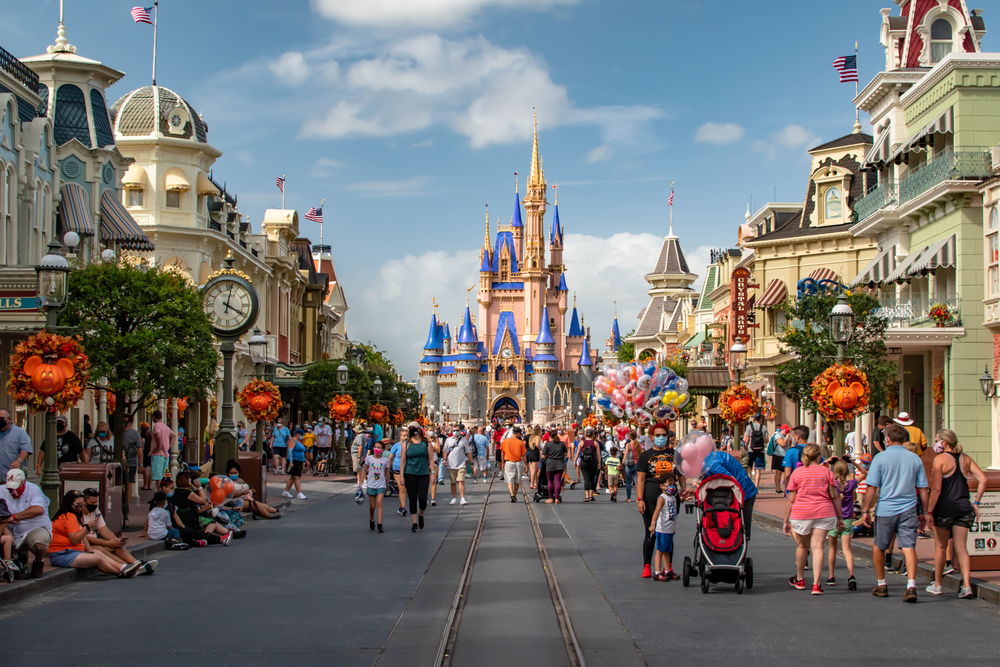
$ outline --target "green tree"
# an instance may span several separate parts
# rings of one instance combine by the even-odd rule
[[[831,341],[829,322],[831,312],[837,301],[837,296],[832,294],[806,295],[797,301],[789,303],[786,308],[788,323],[778,337],[780,351],[784,354],[791,354],[793,359],[778,366],[776,373],[776,386],[785,396],[811,411],[815,409],[811,384],[816,377],[834,363],[836,358],[836,345]],[[888,382],[896,376],[896,365],[886,359],[885,333],[888,322],[875,314],[879,304],[876,298],[864,292],[853,292],[847,298],[853,310],[855,327],[846,350],[846,358],[866,373],[871,392],[870,410],[886,402]]]
[[[152,396],[203,399],[209,387],[215,385],[219,355],[215,350],[210,321],[204,310],[200,291],[178,274],[155,267],[101,261],[70,272],[67,305],[60,318],[60,324],[82,335],[82,343],[91,363],[90,382],[95,388],[98,379],[104,377],[115,397],[115,409],[111,417],[116,457],[121,455],[125,424]]]
[[[630,362],[634,360],[634,344],[626,340],[635,333],[635,329],[634,329],[622,338],[622,343],[617,352],[617,358],[619,362],[624,363]]]
[[[349,394],[357,404],[357,417],[366,419],[373,401],[373,380],[364,369],[342,359],[324,359],[317,362],[307,370],[303,377],[301,388],[303,407],[323,415],[329,415],[329,402],[336,395],[344,393]],[[342,388],[337,381],[337,370],[343,362],[348,368],[348,381],[346,386]]]

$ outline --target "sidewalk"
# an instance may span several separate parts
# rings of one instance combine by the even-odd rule
[[[773,483],[766,477],[762,475],[760,490],[754,506],[754,519],[760,523],[782,531],[786,503],[785,498],[776,493]],[[1000,604],[1000,571],[977,571],[973,570],[970,582],[978,598],[993,604]],[[933,537],[918,538],[917,544],[918,566],[918,578],[922,581],[933,582],[935,541]],[[869,537],[853,538],[853,554],[871,560],[873,538]],[[948,591],[957,592],[961,584],[961,578],[957,573],[943,577],[942,587]],[[897,548],[893,554],[893,565],[900,565],[902,561],[902,552]]]

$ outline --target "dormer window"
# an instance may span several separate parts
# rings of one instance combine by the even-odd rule
[[[825,197],[825,219],[829,220],[832,219],[840,218],[842,214],[842,201],[840,188],[836,187],[830,187],[827,191]]]
[[[951,23],[947,19],[939,18],[932,23],[931,28],[931,63],[934,64],[939,62],[949,53],[953,50],[953,28]]]

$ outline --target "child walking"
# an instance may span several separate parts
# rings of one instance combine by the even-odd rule
[[[605,470],[607,483],[607,487],[611,495],[610,501],[616,502],[617,498],[621,461],[618,457],[619,451],[617,447],[611,447],[610,451],[610,455],[605,462]]]
[[[389,437],[374,445],[373,453],[367,456],[364,462],[363,471],[366,481],[366,492],[369,500],[370,530],[376,530],[380,533],[384,532],[382,527],[383,513],[383,501],[386,490],[390,459],[383,457],[383,448],[391,444]],[[375,519],[377,509],[377,523]]]
[[[661,484],[661,494],[658,499],[653,515],[653,519],[648,529],[651,533],[655,533],[654,574],[654,581],[670,581],[681,579],[672,569],[673,540],[678,506],[678,493],[676,476],[670,471]]]
[[[849,590],[856,590],[857,585],[854,575],[853,555],[851,549],[851,541],[853,534],[853,526],[855,495],[859,484],[857,480],[851,473],[851,466],[846,460],[840,459],[833,464],[832,471],[837,483],[841,498],[842,517],[844,521],[844,527],[842,531],[832,530],[828,532],[829,550],[828,564],[829,568],[829,577],[826,582],[827,586],[835,586],[835,569],[838,544],[838,538],[841,544],[849,576],[847,586]]]

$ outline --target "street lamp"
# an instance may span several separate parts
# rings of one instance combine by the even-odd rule
[[[747,347],[741,340],[737,339],[730,349],[730,369],[735,373],[737,385],[741,384],[741,376],[748,366],[747,361]],[[739,421],[734,424],[734,451],[738,452],[741,448],[742,425]]]
[[[373,391],[376,398],[381,395],[383,387],[381,380],[377,376],[373,384]]]
[[[836,362],[841,365],[845,360],[846,356],[845,348],[850,338],[853,328],[853,311],[847,300],[847,295],[841,292],[836,305],[831,311],[830,320],[830,335],[837,348]],[[834,425],[834,439],[837,456],[843,456],[845,452],[845,445],[844,424],[841,420]]]
[[[343,474],[348,474],[347,453],[347,422],[341,422],[340,429],[341,434],[340,441],[340,448],[338,460],[338,470]],[[349,394],[346,389],[349,377],[349,369],[343,361],[339,365],[336,372],[336,380],[342,392]]]
[[[36,266],[36,301],[38,308],[45,313],[45,328],[50,334],[55,332],[59,311],[65,306],[68,289],[69,264],[62,254],[59,242],[54,239],[48,244],[48,252]],[[54,513],[59,504],[60,478],[58,468],[58,449],[55,445],[57,439],[56,428],[56,413],[52,410],[46,410],[45,423],[45,441],[49,444],[46,448],[41,483],[43,491],[49,499],[50,513]]]
[[[994,398],[997,394],[997,390],[995,382],[988,370],[988,366],[984,367],[984,372],[983,376],[979,378],[981,389],[987,399]]]
[[[258,380],[262,378],[263,365],[266,361],[267,341],[265,337],[259,329],[255,327],[248,343],[249,351],[251,359],[255,366],[255,375]],[[259,453],[263,451],[263,440],[264,420],[257,420],[254,447],[255,452]]]

